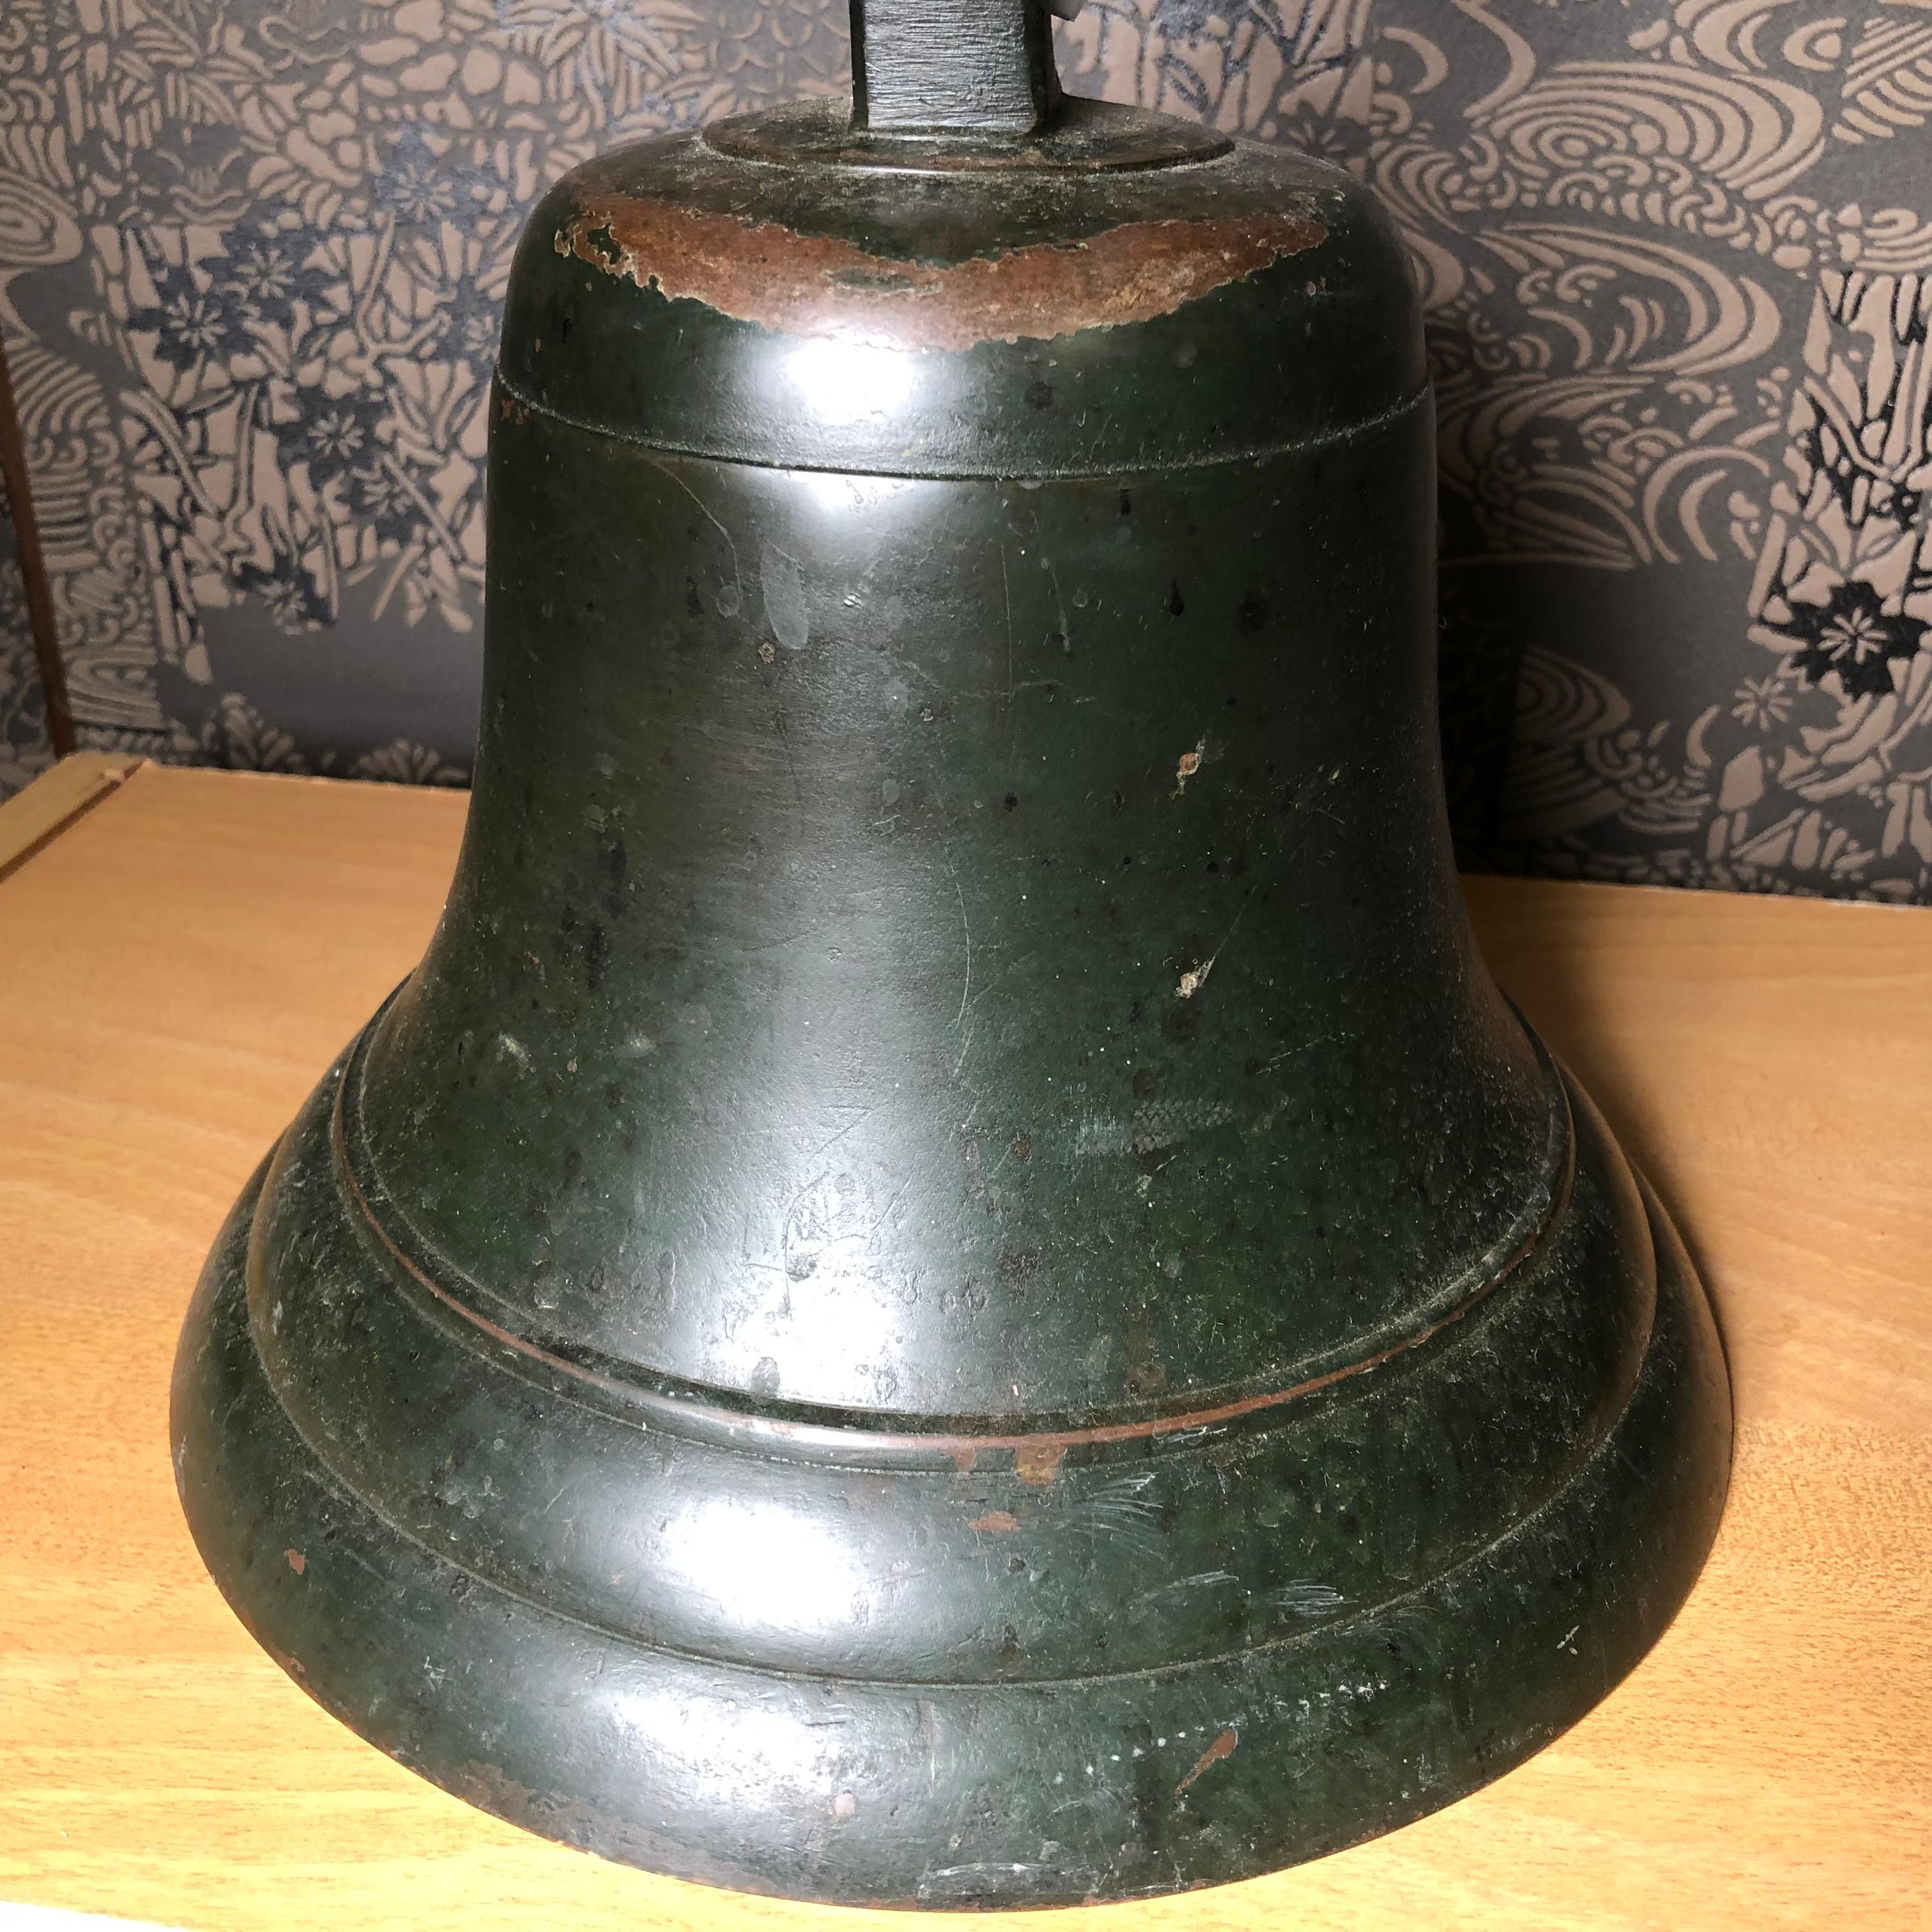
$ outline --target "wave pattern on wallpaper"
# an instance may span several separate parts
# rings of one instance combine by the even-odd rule
[[[1932,393],[1932,14],[1886,0],[1090,0],[1060,42],[1070,84],[1328,154],[1375,184],[1397,213],[1425,291],[1438,405],[1443,491],[1444,746],[1465,855],[1510,869],[1932,901],[1932,556],[1927,533]],[[601,146],[844,81],[840,0],[13,0],[0,17],[0,326],[16,388],[74,707],[89,741],[230,763],[458,782],[469,758],[481,596],[483,400],[505,275],[523,212],[550,179]]]

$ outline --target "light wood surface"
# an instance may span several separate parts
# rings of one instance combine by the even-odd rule
[[[231,1198],[328,1060],[418,955],[436,916],[459,838],[465,801],[449,794],[143,767],[0,884],[0,1896],[200,1928],[604,1928],[904,1932],[907,1919],[737,1898],[604,1865],[496,1822],[417,1780],[328,1718],[248,1642],[202,1573],[176,1508],[165,1413],[175,1333],[203,1255]],[[1580,1074],[1678,1216],[1714,1293],[1736,1384],[1738,1461],[1717,1551],[1684,1612],[1633,1678],[1570,1735],[1497,1786],[1388,1838],[1294,1872],[1172,1900],[1049,1915],[1091,1932],[1234,1932],[1234,1928],[1928,1927],[1932,1809],[1932,912],[1588,886],[1471,880],[1468,896],[1498,976]]]

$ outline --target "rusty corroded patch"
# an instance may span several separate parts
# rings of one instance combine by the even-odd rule
[[[1212,1766],[1232,1756],[1238,1743],[1238,1733],[1232,1729],[1223,1730],[1201,1755],[1191,1770],[1180,1780],[1175,1790],[1175,1796],[1179,1797]]]
[[[968,1529],[990,1533],[1009,1533],[1017,1530],[1020,1526],[1018,1518],[1010,1512],[995,1510],[971,1521],[968,1525]]]
[[[303,1553],[291,1547],[285,1551],[285,1558],[292,1572],[298,1576],[303,1574],[306,1568],[306,1560]]]
[[[1125,223],[1077,241],[1036,242],[944,266],[877,256],[842,238],[803,235],[776,221],[693,209],[670,201],[613,194],[587,198],[553,238],[555,250],[674,299],[687,298],[776,332],[894,349],[962,351],[986,342],[1050,338],[1091,328],[1148,322],[1321,244],[1328,230],[1310,214],[1282,212]]]
[[[1070,1445],[1069,1438],[1058,1436],[1042,1435],[1022,1440],[1013,1450],[1015,1470],[1022,1483],[1042,1486],[1054,1482]]]

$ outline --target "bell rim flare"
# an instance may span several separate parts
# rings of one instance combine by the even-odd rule
[[[1471,1531],[1458,1559],[1394,1597],[1352,1605],[1270,1642],[1160,1666],[1039,1678],[893,1681],[705,1654],[617,1631],[464,1565],[371,1504],[318,1454],[272,1385],[259,1342],[265,1311],[250,1308],[251,1235],[286,1142],[250,1180],[210,1258],[185,1328],[172,1399],[175,1474],[191,1532],[212,1574],[250,1634],[323,1708],[398,1760],[468,1802],[578,1848],[694,1882],[830,1904],[970,1910],[1124,1899],[1240,1880],[1339,1850],[1430,1814],[1500,1777],[1552,1740],[1606,1696],[1661,1636],[1693,1585],[1721,1516],[1731,1450],[1728,1380],[1709,1304],[1667,1216],[1564,1077],[1590,1159],[1631,1190],[1654,1261],[1653,1296],[1636,1372],[1582,1457],[1524,1515]],[[984,1799],[1024,1774],[1049,1796],[1000,1820]],[[933,1520],[957,1516],[972,1471],[926,1482]],[[1021,1526],[1011,1512],[989,1511],[986,1540],[997,1545]],[[964,1820],[976,1821],[971,1859],[944,1856]]]

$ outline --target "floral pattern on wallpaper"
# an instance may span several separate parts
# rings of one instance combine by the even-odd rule
[[[22,788],[52,761],[44,692],[28,613],[26,595],[4,484],[0,484],[0,801]]]
[[[484,398],[510,259],[525,212],[550,179],[610,142],[838,83],[847,49],[824,0],[650,0],[634,7],[555,0],[11,0],[0,23],[0,326],[14,376],[74,710],[87,742],[249,766],[436,783],[464,780],[473,722],[482,575]]]
[[[1932,388],[1932,10],[1904,0],[1092,0],[1060,36],[1070,83],[1329,155],[1374,184],[1397,214],[1426,292],[1443,471],[1443,718],[1453,808],[1466,856],[1510,869],[1932,901],[1932,556],[1927,553]],[[76,713],[88,740],[230,762],[437,782],[464,776],[472,725],[480,598],[482,400],[508,257],[524,210],[556,173],[614,140],[844,81],[843,0],[11,0],[0,19],[0,328],[14,375]]]

